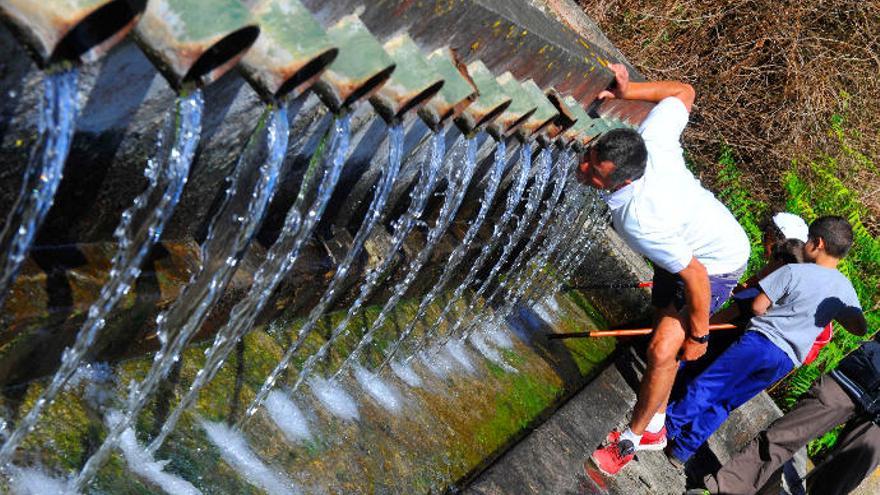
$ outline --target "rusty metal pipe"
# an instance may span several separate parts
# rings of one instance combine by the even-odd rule
[[[447,119],[457,117],[477,98],[477,90],[459,71],[454,62],[451,51],[448,47],[437,49],[428,56],[428,62],[435,71],[443,77],[444,84],[439,93],[424,105],[423,111],[428,111],[439,117],[437,124],[433,130],[437,131]],[[429,119],[422,118],[427,122]]]
[[[318,80],[315,85],[315,91],[327,107],[337,113],[346,109],[361,98],[368,98],[384,85],[395,70],[395,64],[376,39],[357,16],[351,15],[344,17],[326,31],[332,43],[340,49],[339,55]]]
[[[387,41],[383,46],[396,66],[388,81],[380,87],[369,100],[379,114],[389,123],[401,120],[407,112],[421,109],[419,115],[429,127],[437,128],[441,117],[423,105],[437,95],[444,85],[444,80],[428,63],[413,40],[407,34],[401,34]]]
[[[533,102],[529,96],[512,74],[508,71],[497,77],[496,81],[507,96],[511,97],[512,101],[510,105],[497,120],[501,124],[502,138],[506,138],[515,134],[518,130],[538,109],[537,104]]]
[[[523,90],[537,106],[537,110],[521,127],[521,134],[524,139],[541,138],[550,124],[559,117],[559,112],[552,104],[538,85],[533,80],[529,79],[521,83]]]
[[[146,5],[146,0],[0,0],[0,12],[16,36],[28,49],[39,66],[43,68],[59,62],[85,63],[94,61],[127,35],[137,22]]]
[[[245,0],[261,30],[260,35],[241,60],[242,73],[264,100],[273,101],[289,96],[296,98],[307,90],[336,58],[339,51],[332,43],[321,27],[299,0]]]
[[[559,114],[547,128],[547,136],[550,141],[554,141],[560,138],[566,145],[568,144],[564,133],[577,122],[577,118],[574,114],[574,110],[565,103],[561,95],[551,88],[546,93],[547,98],[559,113]]]
[[[248,9],[237,0],[150,0],[142,20],[135,29],[136,39],[143,50],[175,90],[193,86],[198,87],[209,84],[223,75],[237,63],[258,37],[260,30]]]
[[[466,66],[457,61],[456,65],[461,73],[465,76],[478,91],[478,98],[461,113],[455,122],[464,134],[470,134],[483,126],[491,126],[494,122],[512,103],[512,99],[504,94],[491,72],[482,61],[476,60]],[[496,124],[495,126],[487,130],[494,135],[501,135],[500,126]]]

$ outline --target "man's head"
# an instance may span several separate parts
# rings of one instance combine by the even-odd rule
[[[804,248],[805,258],[810,261],[815,261],[823,255],[840,260],[846,256],[853,242],[853,235],[852,228],[846,219],[839,216],[825,216],[817,219],[809,226],[808,240]]]
[[[591,146],[584,161],[578,165],[577,176],[580,182],[598,189],[616,190],[642,177],[645,170],[647,159],[647,151],[643,139],[634,129],[614,129],[602,135],[598,140],[595,145]]]

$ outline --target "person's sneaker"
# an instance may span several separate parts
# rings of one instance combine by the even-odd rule
[[[711,494],[708,489],[702,488],[693,488],[686,491],[684,495],[711,495]]]
[[[599,470],[606,475],[611,476],[615,475],[628,463],[634,458],[635,450],[633,443],[629,440],[621,440],[610,444],[593,452],[590,457]]]
[[[653,433],[646,430],[642,436],[639,445],[636,449],[638,451],[650,451],[663,450],[667,445],[667,431],[665,426],[658,432]],[[619,430],[612,430],[608,435],[606,439],[606,443],[616,443],[620,437],[621,433]]]

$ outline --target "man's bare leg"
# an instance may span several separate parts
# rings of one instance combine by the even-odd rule
[[[660,311],[655,332],[648,349],[646,370],[641,382],[637,401],[630,424],[631,431],[637,435],[642,435],[655,413],[664,411],[670,395],[678,368],[678,361],[677,356],[685,338],[685,333],[680,315],[670,306]]]

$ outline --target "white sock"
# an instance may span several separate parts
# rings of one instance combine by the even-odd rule
[[[625,440],[630,440],[633,444],[633,446],[637,447],[639,446],[642,435],[636,435],[628,426],[622,433],[620,437],[620,441]]]
[[[656,413],[654,414],[646,428],[646,431],[653,433],[658,433],[665,426],[666,412]]]

